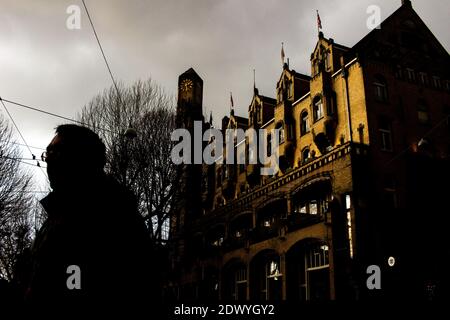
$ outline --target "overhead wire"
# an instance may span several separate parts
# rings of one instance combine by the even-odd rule
[[[12,122],[14,126],[22,140],[25,145],[30,153],[33,159],[37,161],[37,164],[33,166],[35,166],[40,168],[40,170],[46,179],[48,183],[49,183],[47,175],[44,171],[40,165],[40,164],[35,155],[30,148],[21,132],[14,119],[6,106],[2,98],[0,96],[0,101],[2,104],[5,110]],[[23,163],[25,163],[29,165],[33,165],[19,160],[17,160]]]

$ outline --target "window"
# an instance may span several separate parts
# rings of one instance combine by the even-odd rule
[[[374,91],[376,100],[383,102],[387,101],[388,100],[387,89],[387,85],[385,79],[381,76],[377,75],[379,76],[375,76],[375,80],[373,84],[374,88]]]
[[[336,110],[336,93],[333,91],[332,91],[330,99],[329,98],[329,103],[327,103],[327,115],[330,116],[334,114]]]
[[[294,212],[297,213],[301,214],[318,215],[322,215],[328,212],[328,202],[324,196],[323,198],[306,200],[298,202],[294,204]]]
[[[319,247],[313,248],[306,253],[306,265],[307,269],[312,269],[325,268],[329,266],[329,249],[328,245],[324,244]]]
[[[379,122],[380,143],[381,150],[384,151],[392,151],[392,141],[391,126],[388,120],[386,119],[380,119]]]
[[[327,52],[325,52],[324,57],[326,71],[331,71],[331,63],[330,54]]]
[[[301,128],[300,129],[301,135],[303,135],[309,132],[310,131],[309,124],[309,118],[308,113],[307,111],[303,111],[301,115],[301,125],[300,123]]]
[[[218,247],[222,246],[224,239],[221,235],[220,237],[219,237],[212,241],[212,246],[217,247]]]
[[[310,159],[310,152],[309,148],[305,148],[302,153],[302,162],[303,164],[307,163]]]
[[[441,89],[441,79],[439,77],[435,76],[433,76],[433,86],[437,89]]]
[[[418,104],[417,109],[418,119],[420,123],[425,124],[429,123],[429,117],[428,108],[425,101],[421,100],[420,100]]]
[[[413,69],[409,68],[406,69],[407,77],[408,81],[411,82],[415,82],[416,78],[415,77],[415,73]]]
[[[353,235],[351,207],[351,196],[347,194],[345,197],[345,201],[346,207],[345,205],[346,210],[347,224],[347,231],[349,247],[349,252],[350,258],[353,258],[353,253],[354,255],[353,248]]]
[[[426,73],[422,72],[420,72],[419,75],[419,79],[421,84],[425,86],[429,85],[428,84],[428,77]]]
[[[397,201],[396,186],[395,179],[391,177],[385,178],[384,185],[383,204],[385,206],[388,208],[397,208]]]
[[[279,144],[280,144],[284,143],[285,139],[285,132],[284,127],[282,122],[281,122],[277,124],[276,129],[277,130],[279,130]]]
[[[278,280],[278,277],[282,276],[282,274],[280,272],[278,259],[277,259],[270,261],[267,265],[267,277],[269,278],[273,278],[274,280]]]
[[[401,66],[399,65],[397,65],[395,72],[395,77],[398,79],[402,79],[403,77],[403,70]]]
[[[313,105],[313,113],[314,121],[317,121],[323,117],[323,106],[322,102],[321,97],[317,96],[314,100]]]
[[[271,134],[268,134],[267,137],[267,156],[270,157],[272,153],[272,139]]]
[[[244,265],[235,271],[234,276],[234,284],[232,296],[233,296],[234,300],[241,300],[246,299],[247,277],[247,269]]]

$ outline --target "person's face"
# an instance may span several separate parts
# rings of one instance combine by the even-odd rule
[[[58,135],[56,135],[47,147],[46,156],[47,167],[47,171],[50,183],[52,189],[62,189],[67,187],[74,183],[73,176],[72,165],[70,161],[69,151],[65,145],[63,139]]]

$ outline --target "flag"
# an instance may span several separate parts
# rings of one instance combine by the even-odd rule
[[[320,16],[318,10],[316,10],[317,12],[317,21],[318,29],[322,29],[322,26]]]
[[[284,48],[283,43],[282,41],[281,56],[282,64],[284,64],[285,56]]]

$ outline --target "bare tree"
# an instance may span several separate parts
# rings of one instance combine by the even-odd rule
[[[161,88],[150,80],[144,81],[138,81],[129,87],[125,87],[121,84],[116,88],[112,87],[92,99],[83,109],[79,117],[80,121],[86,124],[99,134],[106,146],[107,152],[107,160],[106,171],[132,190],[137,198],[140,212],[146,220],[152,238],[158,241],[167,239],[169,212],[173,190],[172,183],[175,172],[175,168],[170,158],[172,144],[170,138],[171,133],[175,126],[174,98],[164,92]]]
[[[10,281],[14,278],[14,269],[18,259],[25,250],[30,247],[31,243],[32,229],[29,218],[35,204],[33,194],[26,192],[30,190],[31,182],[31,175],[23,171],[18,160],[20,153],[16,145],[12,144],[12,131],[4,119],[0,115],[0,222],[0,278]]]

